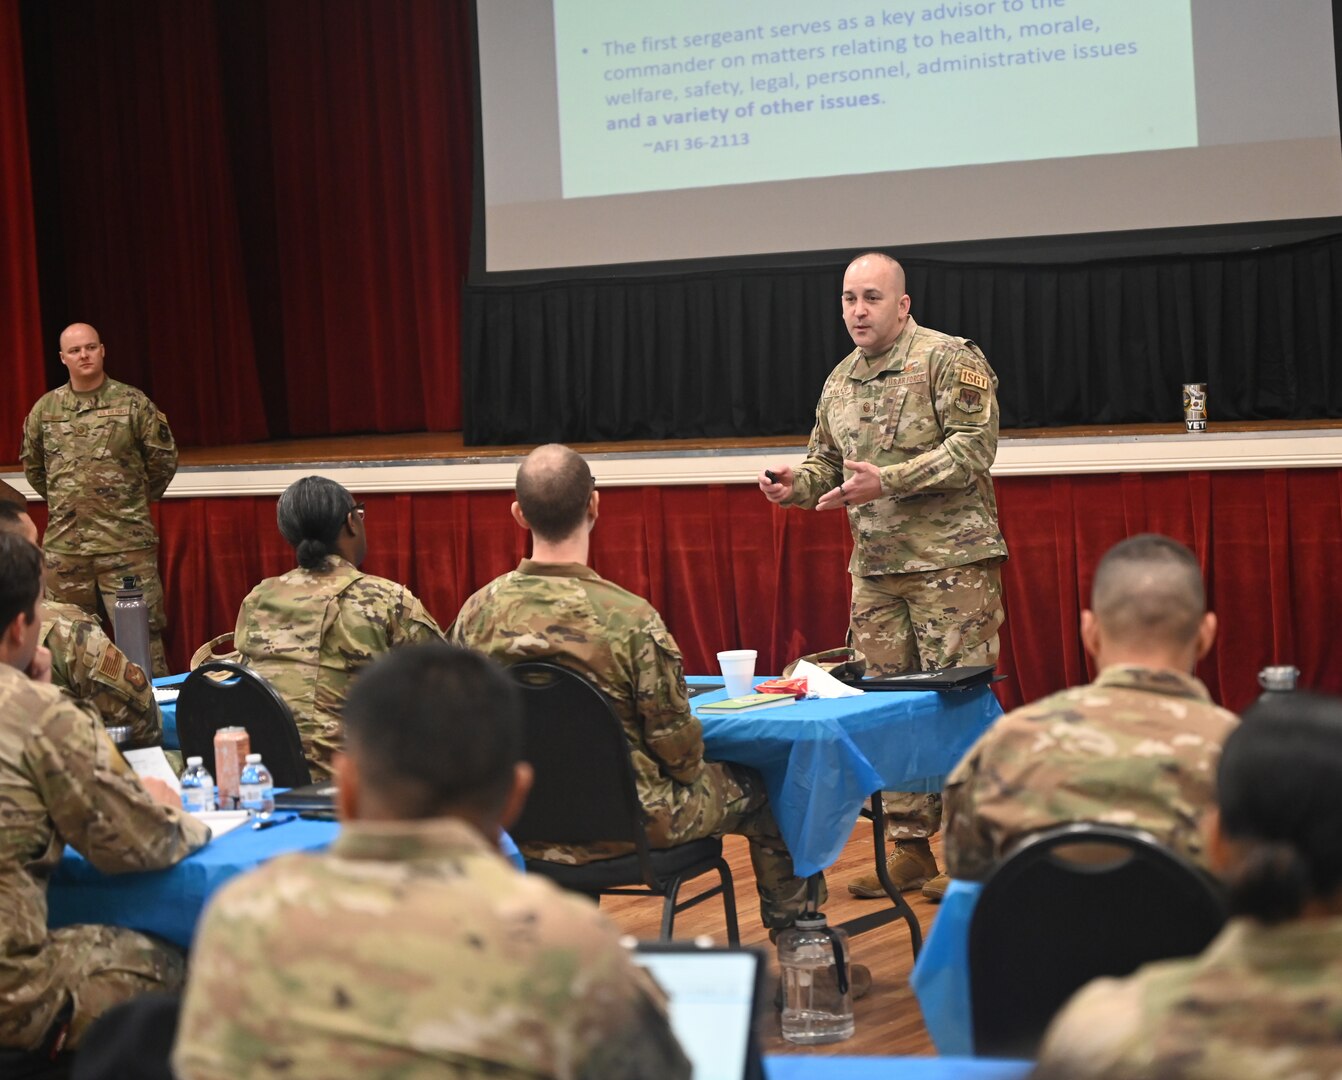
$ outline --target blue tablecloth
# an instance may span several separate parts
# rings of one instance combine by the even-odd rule
[[[706,751],[709,758],[748,765],[762,772],[777,821],[800,876],[810,876],[835,862],[848,840],[859,811],[875,790],[940,791],[945,778],[976,739],[1003,711],[987,685],[970,690],[947,692],[868,692],[860,696],[827,700],[803,700],[792,705],[732,715],[700,713],[701,706],[726,697],[725,689],[697,695],[691,703],[703,726]],[[691,684],[712,681],[707,677],[693,677]]]
[[[941,1054],[973,1054],[972,1015],[968,961],[968,934],[973,912],[982,889],[981,882],[952,881],[942,902],[911,977],[911,984],[919,1001],[929,1033]]]
[[[844,1057],[797,1054],[765,1057],[765,1073],[768,1080],[1017,1080],[1028,1075],[1034,1063],[1026,1061],[933,1057]]]
[[[153,933],[188,948],[200,913],[209,897],[231,878],[276,856],[290,852],[323,850],[335,839],[340,825],[334,822],[299,819],[258,832],[246,824],[216,839],[172,868],[153,872],[105,875],[68,846],[48,888],[49,924],[52,928],[79,923],[109,924]],[[513,840],[504,833],[500,844],[502,852],[520,868],[525,866]]]

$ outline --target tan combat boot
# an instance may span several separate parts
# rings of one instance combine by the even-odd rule
[[[894,851],[887,857],[887,870],[892,882],[899,891],[908,891],[920,888],[930,880],[938,877],[939,871],[926,838],[896,841]],[[886,894],[876,873],[872,872],[848,883],[848,891],[857,898],[883,898]]]
[[[940,903],[944,897],[951,880],[945,872],[939,874],[924,884],[921,891],[923,897],[934,903]]]

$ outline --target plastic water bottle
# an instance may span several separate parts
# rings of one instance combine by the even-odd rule
[[[259,754],[249,753],[246,757],[239,781],[239,807],[253,814],[257,814],[273,810],[275,805],[273,782],[271,774],[263,763]]]
[[[793,1043],[810,1044],[837,1042],[851,1037],[855,1031],[851,992],[848,980],[848,957],[847,936],[843,931],[828,927],[824,914],[804,912],[792,926],[778,935],[778,956],[783,993],[781,1024],[783,1038]]]
[[[182,803],[185,810],[192,813],[216,810],[214,778],[204,766],[202,756],[187,757],[186,768],[180,778]]]

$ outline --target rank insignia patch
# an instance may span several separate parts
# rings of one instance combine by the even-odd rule
[[[975,387],[981,390],[988,390],[990,386],[990,381],[987,376],[968,368],[960,367],[956,372],[959,382]]]

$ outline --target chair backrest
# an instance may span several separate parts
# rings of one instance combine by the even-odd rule
[[[211,773],[215,774],[213,737],[221,727],[242,726],[247,730],[252,751],[259,754],[279,787],[297,787],[309,784],[311,779],[298,730],[288,705],[259,673],[246,666],[225,661],[210,661],[199,666],[181,685],[177,702],[177,723],[179,743],[184,757],[200,755]],[[210,677],[211,672],[222,672],[232,676],[223,682]]]
[[[1220,887],[1210,876],[1144,832],[1097,824],[1074,824],[1042,832],[1028,839],[999,865],[983,886],[970,923],[968,950],[975,1053],[982,1056],[1032,1058],[1049,1021],[1075,991],[1096,976],[1122,976],[1153,960],[1196,955],[1214,938],[1226,920],[1226,904]]]
[[[512,666],[508,672],[523,690],[526,754],[536,776],[522,816],[508,831],[517,842],[590,843],[613,841],[633,843],[640,853],[646,855],[646,837],[627,739],[610,701],[583,676],[556,663],[526,662]]]

